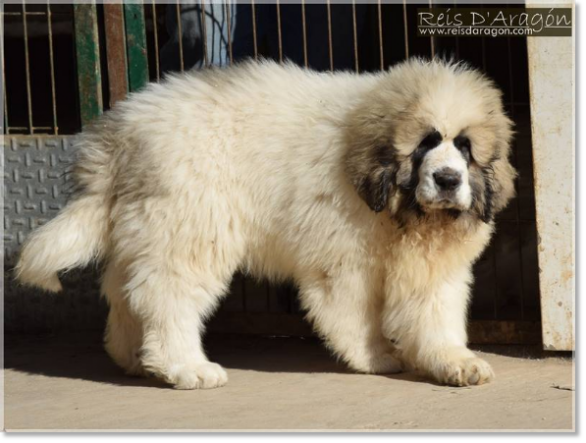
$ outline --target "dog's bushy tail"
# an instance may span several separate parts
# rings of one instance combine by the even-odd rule
[[[22,249],[20,257],[15,270],[16,278],[22,283],[39,287],[48,291],[57,292],[62,289],[57,273],[61,271],[66,271],[79,266],[83,266],[102,257],[106,248],[108,233],[108,206],[101,195],[95,194],[86,194],[69,203],[56,218],[39,228],[28,237]]]

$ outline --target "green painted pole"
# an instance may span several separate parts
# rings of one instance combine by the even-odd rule
[[[74,22],[76,54],[80,112],[82,126],[85,126],[102,113],[103,109],[99,46],[97,16],[97,12],[95,3],[87,4],[74,4]]]
[[[129,88],[131,92],[137,91],[146,85],[149,79],[146,36],[145,27],[144,7],[142,3],[124,4],[126,38],[128,65]]]

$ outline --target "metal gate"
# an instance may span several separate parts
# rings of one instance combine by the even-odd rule
[[[64,295],[48,295],[13,285],[11,271],[17,250],[29,231],[53,217],[68,199],[63,174],[72,157],[70,138],[96,116],[149,81],[161,81],[164,75],[163,47],[177,52],[177,70],[217,63],[208,34],[228,29],[225,61],[229,64],[243,56],[285,59],[292,26],[299,38],[298,63],[320,69],[336,69],[342,59],[351,69],[362,72],[384,69],[410,56],[452,55],[486,71],[504,91],[506,106],[516,125],[513,163],[520,172],[516,198],[498,218],[496,235],[474,270],[476,279],[471,306],[470,339],[477,343],[537,343],[541,342],[539,281],[527,48],[526,38],[422,38],[415,35],[417,5],[376,3],[370,4],[282,4],[276,1],[271,4],[240,3],[235,17],[234,5],[194,1],[187,5],[144,4],[68,5],[32,4],[4,5],[3,20],[4,52],[2,58],[4,120],[5,200],[5,327],[7,332],[92,329],[103,327],[106,307],[98,297],[96,269],[72,273],[66,277]],[[239,275],[233,281],[231,291],[209,327],[212,331],[282,335],[311,335],[311,329],[303,320],[292,284],[274,286]],[[193,50],[181,37],[187,12],[200,33],[199,59],[193,60]],[[247,49],[238,48],[233,32],[237,25],[248,19],[252,35]],[[311,44],[327,48],[320,57],[313,56]],[[335,43],[342,38],[349,43],[342,52]],[[291,26],[293,14],[300,20]],[[319,22],[307,17],[321,17]]]

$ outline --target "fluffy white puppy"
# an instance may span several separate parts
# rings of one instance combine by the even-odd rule
[[[100,259],[106,265],[102,289],[110,305],[105,347],[115,362],[133,374],[154,374],[179,389],[212,388],[227,383],[226,371],[206,358],[201,341],[205,318],[211,315],[238,270],[272,279],[291,278],[299,285],[301,301],[316,329],[336,355],[357,371],[372,373],[397,372],[404,366],[415,368],[441,382],[458,385],[479,385],[494,376],[489,365],[467,349],[466,320],[472,264],[487,244],[493,230],[493,216],[512,198],[515,172],[508,161],[512,122],[504,115],[500,93],[488,79],[465,66],[441,61],[429,62],[415,59],[378,74],[317,73],[288,64],[261,62],[172,76],[160,84],[152,84],[119,104],[78,137],[80,157],[73,174],[82,190],[56,218],[33,233],[24,247],[16,271],[21,281],[55,292],[62,289],[56,273]]]

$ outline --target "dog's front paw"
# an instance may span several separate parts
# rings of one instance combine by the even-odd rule
[[[455,361],[447,364],[440,370],[437,378],[440,383],[456,386],[461,386],[480,385],[488,382],[494,379],[494,373],[491,367],[485,360],[476,357],[472,357]]]
[[[189,366],[184,366],[176,369],[167,377],[167,381],[172,384],[175,389],[185,390],[198,389],[208,389],[220,387],[226,384],[228,380],[227,372],[218,364],[210,362],[206,362],[197,365]]]

